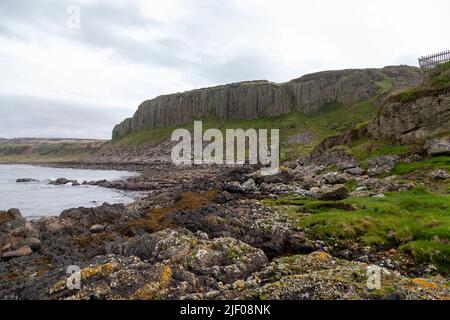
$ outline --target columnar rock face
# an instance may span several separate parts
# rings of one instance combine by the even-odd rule
[[[115,127],[113,133],[114,137],[121,137],[129,133],[136,132],[143,129],[186,124],[196,118],[205,118],[213,116],[224,120],[236,118],[249,119],[270,116],[275,116],[290,112],[293,105],[293,100],[284,86],[264,81],[253,81],[190,91],[188,92],[160,96],[154,99],[143,102],[139,107],[133,118],[127,119]]]
[[[286,83],[280,84],[263,81],[242,82],[238,83],[161,96],[142,103],[132,118],[128,118],[114,128],[113,137],[118,138],[144,129],[171,126],[176,126],[188,123],[195,119],[213,117],[225,120],[232,119],[252,119],[262,117],[276,116],[294,111],[310,114],[318,113],[324,104],[332,102],[353,103],[375,95],[379,89],[379,83],[386,79],[391,79],[394,88],[401,88],[411,84],[417,84],[420,76],[417,68],[401,66],[378,69],[371,69],[332,71],[322,72],[304,76]]]

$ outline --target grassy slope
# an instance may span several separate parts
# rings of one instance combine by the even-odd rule
[[[450,197],[444,194],[429,192],[423,186],[412,190],[398,193],[387,193],[385,198],[353,197],[338,201],[296,200],[295,196],[289,196],[276,200],[266,200],[267,204],[273,206],[283,206],[288,214],[300,227],[305,228],[312,237],[328,241],[332,239],[344,247],[356,243],[363,245],[370,245],[388,248],[398,247],[405,252],[411,253],[418,261],[435,263],[441,271],[449,273],[450,269]],[[352,210],[348,211],[348,206],[353,206]]]
[[[438,157],[427,157],[421,160],[408,163],[400,162],[388,175],[397,175],[401,180],[418,182],[420,186],[410,191],[395,193],[386,193],[386,198],[351,197],[341,201],[326,202],[309,199],[298,199],[294,196],[289,196],[276,200],[265,200],[266,204],[285,210],[289,217],[308,232],[314,238],[337,242],[344,247],[355,243],[380,247],[385,249],[394,247],[412,255],[417,261],[435,264],[441,272],[450,273],[450,180],[432,181],[427,174],[438,169],[450,171],[450,156],[440,156]],[[412,151],[418,146],[410,145],[402,145],[384,140],[374,140],[368,137],[364,137],[345,148],[363,164],[370,157],[389,154],[401,155]],[[432,71],[427,81],[421,87],[409,89],[395,96],[403,101],[409,101],[418,97],[425,92],[429,93],[450,86],[449,76],[450,62]],[[353,190],[356,184],[351,181],[346,184]]]
[[[55,142],[17,143],[13,141],[0,144],[0,162],[19,162],[64,162],[77,161],[82,159],[88,155],[98,151],[103,142],[97,141],[79,143],[75,142]]]
[[[408,89],[401,93],[390,98],[393,101],[399,101],[406,102],[413,101],[422,97],[427,96],[436,96],[440,94],[448,94],[450,91],[450,62],[442,64],[431,70],[426,73],[426,79],[422,85],[412,88]]]
[[[203,121],[203,130],[211,128],[220,128],[224,134],[225,129],[275,129],[280,129],[280,138],[282,143],[288,138],[301,133],[307,133],[311,139],[305,143],[297,143],[281,146],[282,160],[294,159],[306,154],[312,150],[321,140],[331,135],[335,135],[360,124],[371,118],[375,114],[376,110],[372,99],[351,105],[345,105],[334,103],[324,106],[323,111],[313,116],[307,116],[296,112],[276,117],[247,120],[238,119],[234,120],[223,121],[216,119],[198,119]],[[159,143],[170,137],[171,132],[176,128],[161,128],[145,130],[139,132],[111,142],[112,146],[131,145],[136,145],[148,143]],[[193,123],[182,127],[188,129],[193,129]]]

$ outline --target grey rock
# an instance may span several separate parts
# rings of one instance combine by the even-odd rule
[[[436,170],[429,174],[430,177],[436,180],[443,180],[448,179],[450,178],[450,174],[445,170],[441,170],[443,169],[439,170]]]
[[[346,175],[336,172],[329,172],[323,176],[323,178],[327,184],[342,184],[349,180],[348,179]]]
[[[27,246],[31,248],[33,250],[31,251],[36,251],[40,249],[42,241],[38,239],[33,237],[31,238],[26,239],[21,243],[21,247]]]
[[[242,189],[245,191],[249,192],[257,190],[257,187],[254,179],[250,179],[248,180],[242,184]]]
[[[16,250],[7,252],[2,255],[2,258],[6,260],[8,259],[12,259],[21,257],[26,256],[32,254],[33,251],[32,251],[31,247],[27,246],[24,246]]]
[[[63,185],[67,184],[72,181],[65,178],[59,178],[53,181],[50,181],[49,184],[58,185]]]
[[[39,181],[31,178],[20,178],[15,181],[18,183],[24,183],[37,182]]]
[[[319,200],[331,201],[332,200],[341,200],[347,198],[349,194],[349,190],[348,189],[345,185],[339,184],[337,185],[330,186],[326,185],[319,188],[314,188],[310,190],[312,193],[313,197]]]
[[[97,233],[101,232],[105,230],[105,226],[100,224],[96,224],[92,226],[89,229],[89,231],[93,233]]]
[[[355,168],[359,166],[357,162],[340,162],[336,164],[337,169],[342,170],[350,169]]]
[[[399,160],[399,157],[395,155],[382,155],[384,156],[375,157],[367,160],[368,169],[367,172],[370,176],[373,176],[389,172],[394,169]]]
[[[344,172],[349,174],[359,176],[363,174],[364,172],[364,170],[359,167],[355,167],[353,168],[345,169],[345,171]]]
[[[424,146],[428,154],[433,156],[444,155],[450,155],[450,138],[445,138],[447,139],[434,139],[427,142]]]

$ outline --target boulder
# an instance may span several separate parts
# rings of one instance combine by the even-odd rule
[[[64,185],[70,182],[71,181],[65,178],[59,178],[53,181],[50,181],[49,184],[58,185]]]
[[[348,179],[346,175],[336,172],[329,172],[323,176],[323,178],[327,184],[341,184],[345,183]]]
[[[31,178],[20,178],[15,181],[18,183],[24,183],[37,182],[39,181]]]
[[[341,200],[347,198],[349,194],[349,190],[346,186],[341,184],[337,184],[337,185],[330,186],[326,185],[321,187],[322,188],[313,188],[310,190],[312,194],[313,197],[319,200],[331,201],[334,200]]]
[[[352,162],[345,161],[341,162],[338,162],[336,165],[337,169],[339,170],[343,170],[355,168],[359,166],[357,162]]]
[[[100,224],[96,224],[92,226],[89,229],[90,232],[93,233],[99,233],[105,230],[105,226]]]
[[[21,244],[21,247],[29,247],[33,250],[31,251],[37,251],[39,250],[41,246],[41,241],[38,239],[33,237],[25,239]]]
[[[448,179],[450,178],[450,174],[445,170],[436,170],[429,174],[429,175],[432,179],[439,180],[443,180]]]
[[[399,157],[395,155],[382,155],[384,156],[380,156],[368,159],[367,162],[368,168],[367,173],[371,176],[373,176],[389,172],[394,169],[397,164],[399,160]]]
[[[450,138],[446,138],[444,139],[433,139],[425,143],[424,147],[428,154],[433,156],[446,155],[450,155]]]
[[[361,176],[364,172],[364,170],[357,166],[357,167],[345,169],[344,172],[348,174],[359,176]]]
[[[257,187],[254,179],[250,179],[248,180],[242,184],[242,190],[249,192],[257,190]]]
[[[29,255],[33,252],[30,246],[23,246],[16,250],[7,252],[2,255],[2,258],[7,260],[8,259],[12,259],[21,257]]]

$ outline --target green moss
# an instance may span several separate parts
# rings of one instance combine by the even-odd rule
[[[403,175],[414,172],[419,171],[430,171],[438,169],[444,169],[450,171],[450,156],[438,156],[440,157],[429,158],[424,160],[408,163],[400,163],[393,169],[393,174],[399,175]]]
[[[440,243],[438,238],[432,240],[424,240],[412,241],[406,244],[401,246],[401,250],[405,252],[409,253],[414,256],[416,260],[427,263],[430,262],[437,266],[441,270],[446,273],[450,273],[450,263],[449,259],[450,255],[450,246],[448,242]]]
[[[40,142],[23,144],[7,143],[0,145],[0,162],[59,162],[76,161],[81,159],[98,151],[105,143],[101,141],[94,141],[90,142],[71,143],[61,142]]]
[[[448,63],[441,64],[437,66],[433,69],[425,73],[425,80],[418,86],[411,88],[409,88],[402,92],[393,96],[388,99],[391,102],[411,102],[424,97],[428,97],[437,96],[450,93],[450,63],[446,62]]]
[[[397,144],[387,140],[376,140],[369,137],[364,137],[353,143],[349,148],[351,156],[352,154],[355,158],[361,162],[365,161],[369,158],[388,154],[393,155],[399,155],[407,153],[411,151],[415,146],[413,145],[403,145]]]
[[[344,200],[327,202],[308,199],[299,199],[291,196],[287,196],[277,200],[266,201],[266,205],[290,207],[286,212],[290,218],[303,228],[315,239],[329,240],[334,239],[340,246],[347,246],[356,243],[386,247],[396,246],[408,251],[420,261],[431,262],[440,261],[440,267],[445,262],[450,265],[450,197],[444,194],[429,192],[423,187],[419,187],[412,190],[398,193],[386,193],[386,198],[352,197]],[[437,253],[430,254],[436,250]]]

